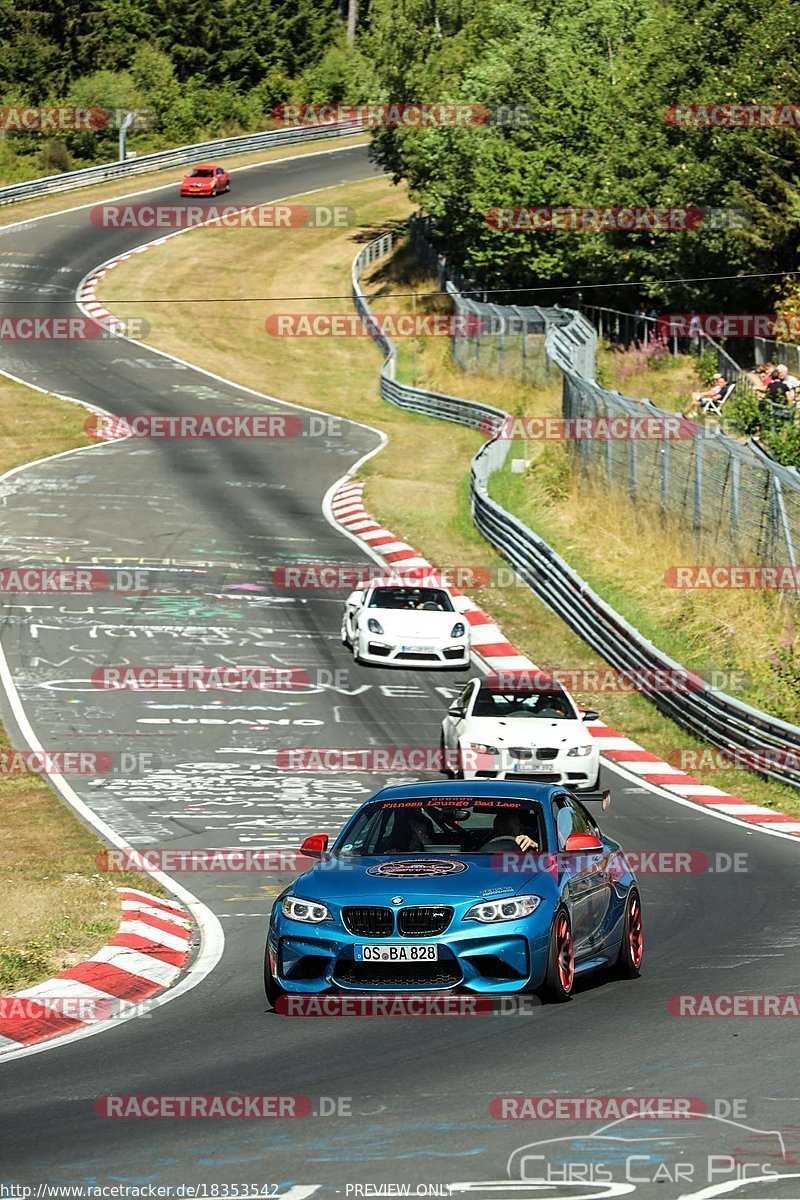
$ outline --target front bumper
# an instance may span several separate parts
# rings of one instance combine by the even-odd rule
[[[531,917],[490,926],[475,922],[461,923],[457,916],[448,931],[434,938],[360,937],[350,934],[337,923],[326,930],[280,917],[270,930],[268,945],[273,976],[282,989],[292,994],[317,994],[329,991],[368,993],[442,992],[455,990],[489,994],[500,994],[534,989],[540,985],[545,974],[549,940],[551,911],[544,902]],[[411,941],[438,945],[439,958],[436,962],[407,964],[356,962],[355,947],[359,943],[406,945]]]
[[[591,790],[595,785],[600,765],[599,749],[586,756],[568,756],[566,752],[559,752],[555,758],[541,760],[536,757],[536,749],[532,750],[530,759],[514,757],[508,749],[503,748],[498,755],[479,754],[476,768],[464,767],[463,774],[464,779],[492,779],[523,780],[550,785],[565,786],[579,790]],[[475,759],[476,752],[465,751],[465,763],[469,762],[470,755]]]
[[[445,642],[427,643],[421,640],[414,642],[412,646],[401,643],[393,643],[376,635],[360,638],[358,652],[362,661],[374,664],[411,666],[446,667],[456,668],[469,666],[470,660],[470,645],[460,640]]]

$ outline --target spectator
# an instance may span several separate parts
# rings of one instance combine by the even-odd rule
[[[785,364],[779,364],[777,368],[780,378],[795,394],[796,400],[798,388],[800,388],[800,381],[789,372],[789,367]]]
[[[785,420],[791,420],[791,406],[795,400],[795,392],[785,381],[781,376],[780,366],[773,369],[765,391],[764,401],[769,407],[769,415]]]
[[[692,394],[691,403],[683,413],[684,418],[691,418],[697,415],[700,407],[705,411],[709,401],[719,401],[728,385],[725,377],[720,374],[715,374],[712,379],[711,385],[703,391]]]

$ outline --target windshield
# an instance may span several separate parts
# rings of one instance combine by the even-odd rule
[[[359,814],[337,851],[338,855],[359,857],[401,854],[491,854],[514,848],[514,837],[526,833],[539,847],[543,847],[541,807],[534,801],[492,800],[447,797],[371,804]]]
[[[194,169],[190,174],[190,178],[203,177],[209,177],[214,175],[213,169],[209,168]]]
[[[522,717],[560,719],[577,719],[576,714],[568,698],[562,691],[556,690],[543,691],[539,690],[501,691],[482,685],[478,692],[471,716],[499,718],[508,717]]]
[[[427,611],[454,612],[454,607],[447,592],[443,589],[435,588],[392,587],[376,587],[372,592],[368,607],[371,608],[401,610],[405,609]]]

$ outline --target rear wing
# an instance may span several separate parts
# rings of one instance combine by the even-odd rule
[[[598,802],[602,804],[603,811],[607,811],[610,807],[612,797],[610,789],[589,792],[576,792],[576,794],[581,801],[593,803]]]

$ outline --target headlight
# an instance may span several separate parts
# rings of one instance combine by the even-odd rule
[[[499,750],[495,747],[487,744],[475,743],[469,743],[468,748],[480,754],[485,754],[494,755],[499,753]]]
[[[574,747],[567,752],[567,756],[575,757],[588,756],[593,750],[593,745],[583,745]]]
[[[368,631],[379,635],[383,635],[384,631],[379,622],[373,618],[369,618],[367,624]]]
[[[465,636],[466,630],[464,623],[459,621],[453,627],[450,634],[451,638],[459,638]]]
[[[315,902],[307,901],[292,897],[287,897],[282,902],[282,911],[284,916],[293,920],[310,923],[320,923],[330,918],[330,913],[326,906]]]
[[[541,903],[541,897],[533,895],[527,895],[489,902],[483,902],[473,905],[464,916],[464,920],[474,920],[484,923],[520,919],[533,913]]]

